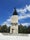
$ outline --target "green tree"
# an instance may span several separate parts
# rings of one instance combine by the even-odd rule
[[[18,33],[27,33],[27,26],[19,25],[18,28]]]
[[[23,33],[27,33],[27,26],[24,26],[24,28]]]
[[[23,33],[24,28],[23,25],[19,25],[18,28],[18,33]]]
[[[0,32],[2,32],[2,26],[0,24]]]
[[[10,33],[10,25],[7,29],[7,32]]]
[[[30,26],[28,26],[27,31],[27,33],[30,33]]]
[[[8,26],[4,25],[2,27],[2,32],[7,32],[7,27]]]

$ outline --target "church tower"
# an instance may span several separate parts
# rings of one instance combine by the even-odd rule
[[[10,33],[15,34],[19,33],[18,32],[18,15],[16,10],[15,8],[12,16],[11,19],[11,24]]]

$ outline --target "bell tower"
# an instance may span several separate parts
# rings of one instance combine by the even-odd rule
[[[14,7],[14,11],[13,14],[11,18],[11,24],[10,33],[15,34],[19,33],[18,32],[18,15],[16,9]]]

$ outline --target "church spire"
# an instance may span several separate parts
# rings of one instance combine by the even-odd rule
[[[15,7],[14,10],[13,15],[18,15]]]

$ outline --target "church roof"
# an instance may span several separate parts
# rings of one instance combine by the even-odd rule
[[[14,15],[18,15],[16,9],[14,8],[13,16]]]

